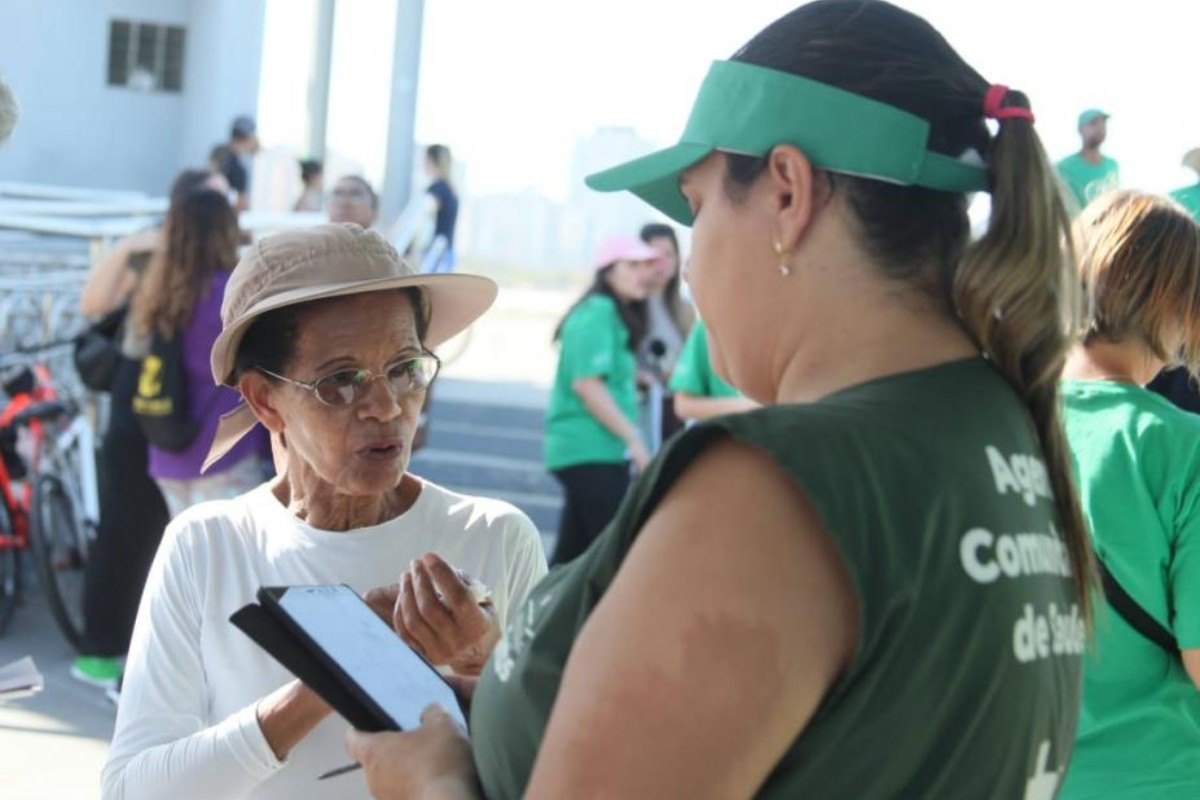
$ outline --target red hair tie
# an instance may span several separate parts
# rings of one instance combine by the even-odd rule
[[[1033,113],[1029,108],[1013,107],[1003,107],[1002,104],[1010,90],[1007,86],[996,84],[989,87],[984,98],[984,116],[991,119],[1002,120],[1015,118],[1028,120],[1032,124],[1036,120]]]

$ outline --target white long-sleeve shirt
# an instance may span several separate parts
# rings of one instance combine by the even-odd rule
[[[345,583],[359,592],[394,583],[415,558],[433,551],[490,587],[501,627],[546,570],[541,541],[530,519],[506,503],[455,494],[428,482],[407,513],[380,525],[343,532],[319,531],[292,516],[265,485],[234,500],[200,504],[169,524],[144,591],[134,631],[112,745],[102,777],[104,800],[233,800],[297,800],[369,797],[361,771],[318,782],[320,772],[348,763],[342,740],[349,725],[336,713],[325,719],[281,762],[276,759],[256,720],[257,702],[294,678],[227,619],[250,601],[260,586]]]

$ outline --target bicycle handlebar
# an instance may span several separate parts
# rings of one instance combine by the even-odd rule
[[[15,414],[7,427],[18,428],[27,426],[36,420],[45,421],[72,413],[71,405],[60,400],[49,400],[36,403]]]

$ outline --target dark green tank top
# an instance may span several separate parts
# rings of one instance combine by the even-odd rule
[[[860,646],[849,665],[757,793],[761,798],[915,798],[1051,800],[1071,754],[1078,712],[1084,632],[1046,473],[1029,418],[1015,393],[985,360],[973,359],[867,382],[812,404],[772,407],[699,425],[672,442],[633,489],[611,526],[583,557],[546,577],[515,616],[477,686],[471,717],[473,751],[488,798],[519,798],[527,784],[573,641],[611,582],[644,522],[673,483],[701,451],[727,436],[761,449],[791,476],[815,508],[844,559],[861,603]],[[730,531],[752,543],[753,531]],[[701,666],[690,679],[706,680]]]

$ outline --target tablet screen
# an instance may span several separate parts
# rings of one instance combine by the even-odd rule
[[[414,730],[420,726],[421,713],[430,703],[438,703],[466,729],[466,723],[452,688],[387,625],[370,608],[351,588],[338,586],[288,587],[276,601],[323,651],[338,664],[366,695],[370,697],[404,730]]]

